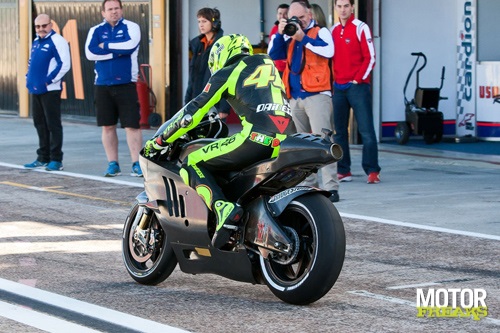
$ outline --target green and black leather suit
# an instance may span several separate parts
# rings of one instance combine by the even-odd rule
[[[216,183],[213,177],[212,173],[234,170],[239,170],[258,161],[278,156],[281,142],[289,134],[293,133],[291,114],[284,87],[279,74],[272,60],[265,54],[238,56],[229,62],[226,66],[212,75],[202,93],[188,103],[178,115],[179,119],[187,114],[193,115],[193,122],[187,128],[180,128],[165,141],[171,143],[198,124],[211,107],[223,98],[227,100],[239,117],[242,124],[242,130],[228,138],[220,139],[189,154],[183,165],[181,175],[186,183],[196,189],[197,193],[204,199],[208,207],[212,209],[212,204],[218,200],[226,200],[220,188]]]

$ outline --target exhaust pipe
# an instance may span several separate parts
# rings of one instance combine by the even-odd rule
[[[340,145],[335,143],[333,143],[330,147],[330,153],[336,161],[337,162],[341,160],[343,156],[343,151]]]

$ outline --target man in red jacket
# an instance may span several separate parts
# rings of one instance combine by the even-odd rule
[[[283,19],[288,19],[288,13],[289,5],[285,3],[281,3],[277,8],[277,10],[276,15],[277,19],[271,30],[269,34],[269,41],[273,38],[274,38],[276,33],[278,33],[278,26],[282,18]],[[282,77],[283,73],[286,66],[286,59],[280,59],[278,60],[274,60],[275,65],[279,72]],[[271,42],[269,42],[268,53],[269,53],[269,49],[271,44]]]
[[[343,159],[338,162],[338,178],[340,182],[352,180],[351,168],[348,139],[348,128],[350,109],[352,107],[363,142],[362,160],[362,168],[368,176],[367,182],[371,184],[380,183],[379,173],[381,169],[378,163],[378,150],[376,134],[374,129],[370,85],[371,73],[375,64],[375,51],[370,30],[366,23],[354,18],[354,0],[335,0],[335,8],[341,20],[332,27],[332,34],[335,51],[333,58],[334,66],[334,90],[333,101],[335,134],[334,138],[336,143],[340,144],[344,153]]]

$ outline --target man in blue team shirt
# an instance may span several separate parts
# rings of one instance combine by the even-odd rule
[[[138,74],[138,62],[137,57],[141,35],[139,25],[123,18],[122,4],[120,0],[103,0],[102,5],[102,14],[104,21],[89,30],[85,46],[87,60],[95,61],[95,98],[97,118],[97,125],[102,127],[102,141],[108,161],[108,167],[105,173],[106,177],[113,177],[122,174],[118,161],[118,139],[116,127],[119,119],[121,126],[125,130],[132,163],[132,176],[143,176],[139,164],[139,153],[142,147],[142,135],[140,127],[140,110],[136,86]]]
[[[37,151],[37,158],[34,162],[23,165],[27,168],[39,168],[44,167],[49,171],[57,171],[63,169],[62,161],[63,157],[62,147],[63,141],[63,130],[61,120],[61,101],[62,79],[71,67],[69,46],[67,41],[53,30],[50,17],[46,14],[39,14],[34,21],[37,36],[32,45],[26,80],[26,86],[31,96],[33,122],[39,138],[39,147]]]

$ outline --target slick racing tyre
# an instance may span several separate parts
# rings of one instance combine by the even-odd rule
[[[161,227],[154,213],[145,214],[146,209],[139,206],[137,202],[132,208],[130,213],[126,220],[123,231],[122,240],[122,255],[126,269],[133,279],[139,283],[146,285],[155,285],[164,281],[172,272],[177,264],[177,260],[173,251],[167,240],[167,236]],[[139,231],[138,228],[139,224],[143,216],[148,219],[145,230]]]
[[[287,230],[293,229],[294,238],[299,252],[291,251],[295,257],[290,262],[277,255],[274,259],[272,254],[267,258],[260,257],[260,265],[265,283],[276,296],[285,302],[298,305],[304,305],[317,301],[331,289],[336,281],[341,271],[345,255],[345,233],[342,220],[334,205],[326,197],[319,193],[314,193],[298,197],[292,201],[278,218],[280,224]]]

